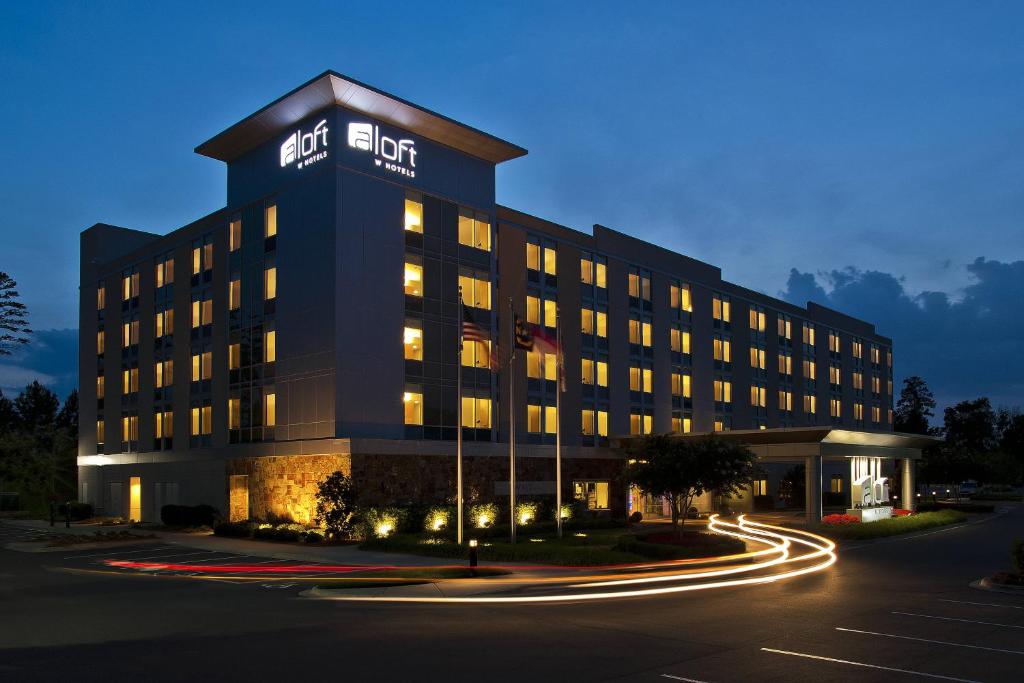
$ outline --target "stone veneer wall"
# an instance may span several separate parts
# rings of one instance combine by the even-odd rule
[[[309,456],[272,456],[232,459],[227,462],[227,481],[231,481],[231,475],[248,475],[249,515],[251,519],[267,519],[269,515],[291,519],[304,524],[310,523],[315,512],[315,496],[318,484],[335,471],[341,470],[348,474],[352,473],[350,457],[343,455],[313,455]]]
[[[272,456],[228,460],[226,481],[233,475],[248,475],[249,512],[251,519],[266,519],[269,514],[291,518],[300,523],[309,523],[315,511],[315,496],[318,483],[339,469],[353,478],[360,505],[403,505],[413,503],[441,504],[454,502],[455,491],[456,461],[455,456],[411,455],[356,455]],[[574,480],[594,479],[610,481],[610,505],[612,514],[624,514],[627,488],[621,478],[622,460],[565,458],[563,462],[563,500],[572,501]],[[496,496],[494,482],[508,482],[508,459],[501,457],[468,457],[464,458],[464,484],[467,504],[507,500],[507,496]],[[517,478],[518,482],[555,481],[555,464],[552,458],[524,458],[517,459]],[[524,500],[545,497],[519,494]]]

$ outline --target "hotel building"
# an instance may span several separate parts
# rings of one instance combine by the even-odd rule
[[[324,73],[198,146],[195,152],[227,163],[227,206],[165,235],[98,223],[81,235],[79,477],[81,498],[108,514],[155,522],[164,503],[212,504],[233,520],[280,515],[309,520],[316,484],[335,469],[351,474],[364,503],[443,502],[454,497],[460,298],[493,342],[467,344],[463,356],[462,426],[469,500],[508,500],[508,435],[514,427],[518,452],[517,495],[553,495],[557,370],[554,356],[522,352],[506,367],[512,316],[562,332],[567,388],[561,399],[564,497],[582,497],[593,510],[658,505],[627,494],[621,481],[620,438],[656,433],[740,435],[763,455],[783,441],[796,461],[807,462],[810,487],[843,492],[852,469],[821,460],[869,456],[902,458],[912,477],[913,443],[892,433],[893,345],[869,323],[817,305],[796,306],[725,281],[719,268],[596,224],[590,232],[568,228],[495,203],[495,166],[526,154],[527,150],[333,72]],[[754,482],[752,494],[774,494],[774,479]],[[509,383],[514,381],[515,425],[509,427]]]

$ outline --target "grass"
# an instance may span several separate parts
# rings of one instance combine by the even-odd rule
[[[478,557],[481,562],[516,562],[570,566],[627,564],[659,559],[702,557],[743,552],[745,545],[733,539],[702,534],[699,542],[691,545],[665,545],[644,542],[643,538],[627,533],[622,528],[589,530],[584,532],[568,532],[560,540],[553,534],[538,534],[520,531],[516,545],[494,539],[481,540],[478,550]],[[434,538],[421,534],[400,534],[384,539],[372,539],[362,543],[360,549],[462,559],[468,558],[468,549],[443,538]]]
[[[857,523],[842,525],[817,525],[814,530],[828,537],[849,540],[863,540],[891,536],[962,522],[968,517],[965,513],[952,510],[942,510],[933,512],[925,512],[908,516],[896,517],[868,523]]]

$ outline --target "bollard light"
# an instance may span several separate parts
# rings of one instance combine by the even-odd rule
[[[477,539],[470,539],[468,543],[469,547],[469,567],[474,568],[478,565],[477,550],[478,543]]]

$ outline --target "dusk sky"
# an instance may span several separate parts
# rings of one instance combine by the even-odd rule
[[[896,377],[923,374],[942,404],[987,394],[996,405],[1022,405],[1024,381],[1024,3],[927,2],[888,3],[475,3],[174,3],[158,8],[136,3],[4,3],[0,10],[0,128],[4,131],[0,154],[0,269],[15,277],[38,333],[28,353],[0,361],[0,387],[8,395],[36,376],[64,394],[76,383],[78,232],[99,221],[163,234],[224,205],[225,165],[192,152],[196,145],[326,69],[335,70],[529,149],[529,155],[498,167],[498,202],[585,231],[600,223],[719,266],[728,280],[803,305],[809,298],[872,322],[895,342]]]

